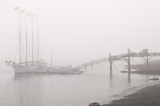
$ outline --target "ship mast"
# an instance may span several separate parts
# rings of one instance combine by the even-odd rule
[[[37,22],[37,60],[39,66],[39,35],[38,22],[38,16],[36,16]]]
[[[34,65],[34,20],[35,16],[37,21],[36,22],[36,24],[37,24],[35,29],[37,30],[37,62],[39,65],[39,37],[38,24],[38,18],[35,14],[33,15],[32,16],[32,65]]]
[[[24,12],[26,11],[23,10],[19,11],[19,65],[21,65],[21,13],[26,13]],[[16,9],[19,10],[19,8]]]
[[[33,21],[34,15],[32,15],[31,19],[32,17],[32,20],[31,25],[32,23],[31,27],[32,25],[31,29],[32,27],[32,66],[33,64],[34,59],[33,54],[33,49],[34,51],[33,46],[34,45],[33,42],[34,44],[33,37]]]
[[[19,12],[19,64],[21,64],[21,30],[20,26],[21,28],[20,23],[20,17],[21,19],[20,15],[21,17],[21,12]]]
[[[27,23],[27,15],[28,15],[30,14],[26,14],[25,17],[25,24],[26,36],[26,65],[28,65],[28,35],[27,30],[28,32]]]
[[[39,65],[39,36],[37,36],[37,61]]]
[[[20,27],[21,22],[20,24],[21,19],[20,21],[21,16],[21,12],[19,8],[20,7],[16,7],[14,8],[17,12],[18,10],[18,30],[19,42],[18,41],[19,45],[19,65],[21,62],[21,27],[20,29],[21,25]]]

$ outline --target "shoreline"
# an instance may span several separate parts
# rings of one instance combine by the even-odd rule
[[[150,83],[152,84],[147,86],[142,87],[142,89],[137,90],[134,92],[125,96],[122,98],[118,100],[114,100],[108,104],[102,104],[102,106],[160,106],[160,100],[159,102],[160,96],[160,81],[154,83]]]

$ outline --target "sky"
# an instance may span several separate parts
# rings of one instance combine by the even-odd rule
[[[124,53],[126,53],[128,48],[135,52],[139,52],[143,49],[149,49],[149,51],[154,51],[159,52],[160,50],[159,44],[160,36],[159,38],[160,32],[160,0],[0,0],[0,52],[1,50],[0,61],[2,62],[9,58],[13,56],[18,39],[18,33],[17,35],[18,27],[18,15],[14,8],[18,6],[22,10],[38,15],[39,25],[39,35],[40,39],[41,57],[50,64],[50,56],[52,53],[53,59],[53,65],[78,65],[88,61],[104,57],[108,57],[109,53],[113,55]],[[28,32],[29,40],[31,38],[31,34],[32,33]],[[35,33],[34,39],[36,39],[36,35]],[[28,17],[28,24],[30,19]],[[24,31],[21,32],[24,33]],[[24,34],[21,35],[24,36]]]

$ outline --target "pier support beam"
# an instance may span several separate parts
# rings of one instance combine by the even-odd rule
[[[143,49],[142,51],[143,55],[144,56],[142,56],[147,66],[146,71],[146,75],[148,80],[149,73],[148,75],[149,71],[149,59],[151,59],[152,57],[149,58],[149,56],[148,49]]]
[[[109,54],[109,58],[110,68],[110,78],[112,78],[112,63],[113,63],[111,54]]]
[[[129,83],[131,79],[130,73],[131,75],[131,71],[130,60],[130,49],[128,49],[128,79]]]

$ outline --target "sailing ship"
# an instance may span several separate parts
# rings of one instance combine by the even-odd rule
[[[26,45],[25,50],[25,60],[22,60],[22,39],[21,26],[22,28],[21,23],[22,25],[21,20],[22,22],[21,17],[21,15],[26,12],[22,11],[20,11],[19,8],[16,8],[16,10],[19,10],[19,21],[18,26],[19,24],[18,33],[18,37],[19,35],[18,39],[19,43],[18,41],[19,51],[18,49],[19,53],[19,60],[18,62],[14,61],[16,60],[15,58],[12,62],[12,60],[6,60],[5,64],[10,66],[13,67],[14,71],[16,74],[21,73],[31,73],[40,72],[44,72],[46,71],[45,67],[46,63],[42,60],[44,59],[39,59],[39,44],[38,27],[38,18],[37,16],[29,14],[25,14],[25,47]],[[27,26],[28,28],[27,23],[27,15],[30,15],[31,17],[31,24],[32,40],[32,52],[31,61],[27,61],[29,60],[28,55],[28,33]],[[34,44],[33,46],[34,42],[33,37],[34,36],[33,29],[33,19],[35,19],[35,17],[37,17],[36,19],[37,25],[35,25],[37,30],[37,50],[36,48],[37,52],[37,60],[34,60]]]
[[[14,71],[16,74],[25,73],[40,73],[59,74],[80,74],[83,72],[78,70],[80,69],[69,66],[53,66],[47,67],[46,64],[43,59],[39,59],[39,45],[38,22],[38,18],[35,19],[37,20],[36,23],[38,25],[33,25],[33,18],[38,17],[34,15],[31,16],[31,25],[32,39],[31,56],[31,60],[29,60],[28,53],[28,40],[27,19],[27,15],[25,15],[25,59],[26,60],[22,59],[22,41],[21,24],[21,14],[25,12],[23,11],[19,11],[19,21],[18,26],[19,24],[18,33],[18,45],[19,57],[18,55],[19,60],[18,62],[14,60],[16,60],[15,58],[12,62],[12,60],[6,60],[5,64],[10,66],[13,67]],[[34,45],[33,34],[34,36],[33,29],[34,29],[33,26],[36,26],[37,40],[37,49],[34,49]],[[38,59],[34,60],[34,51],[37,50],[37,58]],[[52,63],[52,57],[51,59],[51,65]],[[18,11],[19,9],[18,7],[18,9],[16,8]]]

